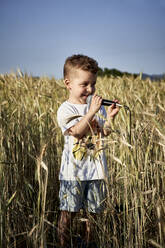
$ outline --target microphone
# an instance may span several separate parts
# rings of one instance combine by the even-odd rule
[[[123,107],[128,110],[129,110],[129,107],[125,105],[120,104],[113,101],[112,100],[102,99],[102,105],[105,106],[112,106],[110,105],[114,104],[119,107]],[[87,99],[87,103],[90,108],[92,97],[92,95],[89,95]]]
[[[102,98],[102,102],[101,105],[105,106],[109,106],[113,104],[115,104],[117,106],[122,107],[124,106],[111,100],[103,99]]]
[[[122,107],[124,106],[111,100],[103,99],[102,98],[102,102],[101,105],[105,106],[109,106],[113,104],[115,104],[117,106]],[[90,106],[91,105],[92,95],[89,95],[87,99],[87,104]]]

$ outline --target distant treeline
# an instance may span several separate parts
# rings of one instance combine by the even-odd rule
[[[138,75],[139,74],[124,72],[122,72],[116,69],[112,69],[104,68],[105,69],[99,68],[98,75],[98,76],[103,77],[105,76],[110,77],[110,76],[119,77],[117,76],[121,77],[125,75],[128,76],[134,76],[135,79]]]
[[[112,76],[116,78],[117,77],[123,77],[124,75],[130,77],[130,76],[134,78],[136,78],[140,75],[136,73],[123,72],[117,69],[113,68],[114,69],[104,68],[99,68],[98,75],[98,76],[103,77],[105,76],[110,77]],[[149,75],[151,74],[140,73],[141,75],[141,79],[145,80],[145,79],[149,78],[152,81],[160,81],[165,79],[165,73],[159,74],[153,74]],[[37,80],[41,77],[37,76],[33,76],[33,79]],[[22,74],[23,76],[23,73]]]

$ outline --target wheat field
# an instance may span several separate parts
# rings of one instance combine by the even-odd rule
[[[58,178],[63,142],[63,138],[56,119],[56,112],[59,106],[67,98],[67,92],[62,81],[44,77],[36,78],[18,71],[14,73],[0,75],[0,247],[4,248],[37,247],[44,248],[58,247],[57,232],[57,223],[59,215],[59,201],[58,197],[59,183]],[[117,116],[110,135],[104,139],[110,177],[107,181],[108,196],[107,207],[103,215],[95,220],[91,219],[95,225],[95,239],[100,248],[114,247],[115,248],[152,247],[165,248],[165,80],[155,82],[151,82],[150,79],[142,80],[140,75],[136,78],[124,76],[120,78],[106,77],[97,79],[97,93],[108,99],[118,99],[122,103],[128,106],[129,110],[122,108]],[[81,212],[75,221],[71,235],[71,239],[81,231]]]

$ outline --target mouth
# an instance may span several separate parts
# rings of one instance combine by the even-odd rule
[[[84,102],[85,100],[85,103],[90,104],[91,103],[92,95],[90,94],[88,95],[83,95],[82,98]]]
[[[86,104],[88,100],[88,96],[86,95],[82,95],[82,99],[81,97],[83,104]]]
[[[93,95],[90,94],[88,95],[83,95],[84,98],[87,98]]]
[[[82,96],[84,100],[85,98],[85,101],[88,97],[88,95],[83,95],[84,96]]]

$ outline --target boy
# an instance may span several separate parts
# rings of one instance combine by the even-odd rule
[[[60,182],[60,190],[59,194],[60,200],[60,207],[61,213],[58,225],[58,234],[61,247],[67,247],[68,230],[76,212],[83,208],[88,210],[92,214],[100,213],[104,208],[104,203],[106,198],[105,175],[107,175],[107,168],[105,155],[103,149],[103,136],[108,136],[110,126],[119,110],[119,108],[114,104],[108,108],[107,113],[102,105],[101,107],[102,98],[95,94],[95,87],[98,69],[99,69],[98,64],[95,60],[87,56],[81,55],[74,55],[67,58],[64,65],[64,82],[69,92],[69,98],[59,108],[57,112],[57,120],[65,139],[64,149],[62,156],[61,167],[59,176]],[[86,243],[89,244],[91,231],[91,226],[88,220],[86,223]],[[93,95],[90,106],[87,102],[87,97]]]

